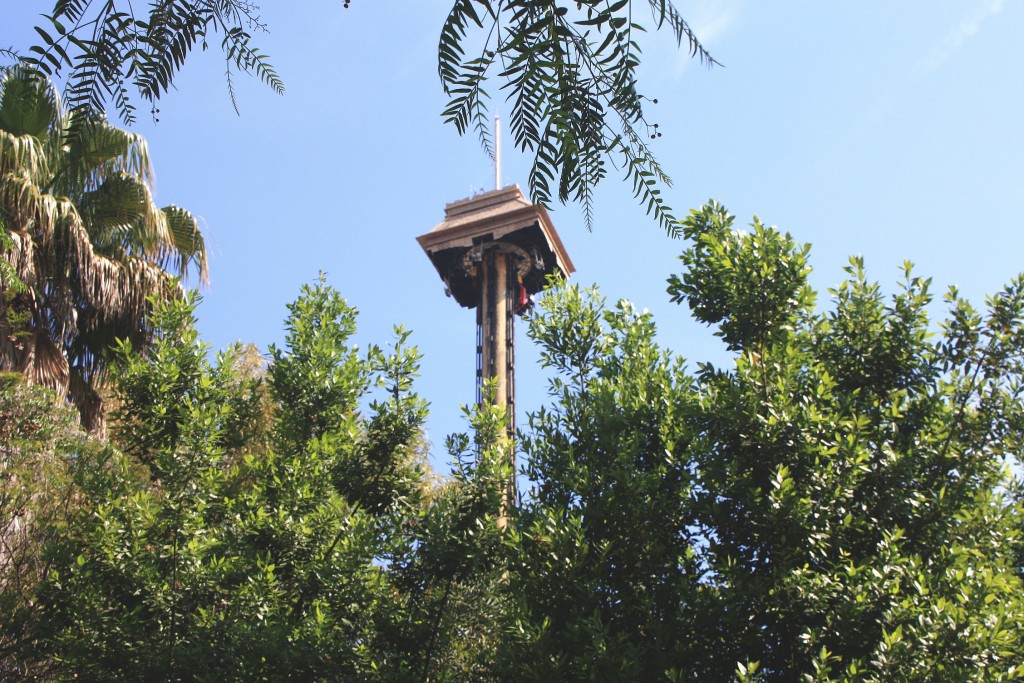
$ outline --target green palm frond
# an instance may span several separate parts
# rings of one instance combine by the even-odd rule
[[[25,136],[32,136],[41,140],[47,137],[57,120],[60,110],[60,99],[58,93],[44,77],[30,69],[16,67],[7,71],[0,80],[0,129],[16,137]]]
[[[142,136],[116,127],[101,119],[91,118],[76,124],[73,120],[68,122],[64,135],[61,173],[53,178],[52,187],[54,192],[68,194],[97,189],[111,174],[125,174],[151,186],[154,182],[147,143]],[[80,119],[79,115],[71,119]]]
[[[16,67],[5,71],[0,79],[0,173],[26,174],[37,182],[49,175],[50,131],[59,125],[60,101],[56,90],[48,85],[47,81],[31,70]]]
[[[197,218],[188,211],[173,204],[162,209],[174,248],[165,251],[161,265],[179,277],[184,277],[190,264],[194,264],[201,283],[207,283],[209,277],[206,245]]]
[[[76,204],[96,247],[104,254],[113,255],[115,249],[123,254],[134,253],[155,259],[173,243],[162,213],[155,203],[147,185],[136,178],[124,173],[117,173],[105,177],[102,183],[94,190],[85,192]]]

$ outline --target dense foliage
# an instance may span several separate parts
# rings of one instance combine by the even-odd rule
[[[362,353],[349,344],[356,312],[323,283],[308,287],[291,307],[285,348],[272,350],[272,364],[263,378],[247,369],[242,347],[210,359],[194,328],[193,302],[175,299],[161,305],[154,314],[156,338],[145,358],[123,341],[115,371],[117,411],[112,420],[112,448],[87,462],[77,444],[44,436],[18,437],[3,451],[5,542],[2,598],[17,619],[2,626],[3,662],[8,672],[45,672],[87,680],[409,680],[413,673],[438,680],[437,666],[470,668],[461,652],[472,647],[447,627],[482,570],[492,568],[485,557],[498,538],[493,520],[501,475],[483,476],[480,463],[466,464],[463,475],[436,489],[427,475],[420,432],[426,405],[411,391],[419,357],[400,328],[390,349],[372,346]],[[20,409],[9,408],[1,425],[6,433],[34,435]],[[33,394],[31,405],[51,405],[52,416],[37,420],[52,431],[67,418],[45,395]],[[13,405],[29,388],[13,382],[5,387],[3,406]],[[482,430],[496,430],[501,417],[485,410],[476,419]],[[485,594],[464,613],[480,612],[492,599]],[[26,499],[35,510],[24,524]],[[28,467],[40,470],[30,478],[22,472]],[[384,396],[369,401],[375,386]],[[27,528],[37,540],[26,542]]]
[[[26,384],[18,373],[2,373],[0,377],[0,616],[0,680],[20,680],[45,675],[52,667],[52,660],[37,640],[40,625],[50,619],[45,607],[38,598],[41,587],[48,579],[54,560],[53,550],[61,546],[76,533],[76,522],[80,519],[82,499],[74,483],[82,474],[105,469],[114,452],[110,447],[91,438],[81,429],[76,412],[55,394],[40,387]]]
[[[592,221],[594,187],[606,176],[609,163],[624,170],[637,198],[668,232],[677,233],[677,225],[661,195],[661,187],[671,183],[645,144],[660,133],[644,114],[645,97],[637,90],[637,71],[642,57],[638,39],[648,28],[669,29],[680,47],[685,43],[692,56],[709,65],[715,63],[672,2],[665,0],[569,0],[454,0],[439,37],[438,66],[441,83],[450,100],[442,115],[462,133],[476,130],[487,153],[492,153],[487,85],[493,78],[512,106],[511,125],[517,147],[534,155],[530,184],[533,200],[546,206],[555,198],[581,202],[589,225]],[[149,3],[145,10],[125,0],[55,0],[46,24],[35,27],[42,41],[21,58],[50,76],[66,71],[66,94],[73,110],[102,111],[111,105],[126,124],[136,120],[136,96],[151,104],[154,117],[158,101],[172,88],[175,77],[194,48],[206,50],[217,35],[226,61],[228,89],[234,104],[233,72],[252,73],[278,93],[285,87],[266,56],[252,43],[252,33],[266,30],[257,5],[249,0],[173,0]]]
[[[733,366],[688,365],[656,342],[654,319],[624,301],[609,307],[596,291],[561,285],[548,292],[529,329],[553,375],[550,405],[535,411],[519,441],[531,490],[499,520],[509,461],[502,410],[486,405],[468,413],[472,433],[448,439],[456,470],[446,481],[430,477],[420,430],[427,410],[411,384],[420,360],[400,327],[391,347],[354,348],[355,312],[323,281],[305,288],[290,310],[284,347],[272,349],[266,370],[240,347],[211,360],[194,329],[190,301],[167,301],[154,316],[157,334],[148,356],[123,342],[115,371],[118,405],[109,446],[84,437],[50,396],[11,380],[0,385],[2,545],[0,675],[103,680],[621,681],[1003,681],[1024,679],[1024,616],[1019,468],[1024,425],[1024,280],[1015,280],[979,313],[951,290],[943,324],[929,323],[929,282],[910,273],[890,298],[867,279],[857,258],[823,307],[807,283],[809,249],[755,220],[749,232],[736,230],[724,208],[711,204],[691,213],[682,227],[692,242],[668,291],[719,335],[734,355]]]
[[[681,360],[656,345],[653,319],[623,302],[610,309],[596,295],[565,287],[547,298],[530,331],[558,376],[550,384],[554,405],[533,415],[523,446],[534,488],[515,525],[516,563],[509,582],[517,613],[506,660],[518,680],[716,680],[923,681],[1012,680],[1024,676],[1024,608],[1015,549],[1021,548],[1021,511],[1008,494],[1016,487],[1005,468],[1023,452],[1024,280],[1018,279],[991,300],[983,317],[951,290],[948,318],[937,335],[928,322],[929,283],[908,271],[899,291],[888,302],[855,258],[827,310],[818,310],[808,282],[807,248],[755,220],[750,233],[734,229],[724,209],[711,204],[689,215],[683,229],[694,245],[683,254],[684,273],[669,280],[669,290],[736,353],[732,370],[702,365],[691,375]]]

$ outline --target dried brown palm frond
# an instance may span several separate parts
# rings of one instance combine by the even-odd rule
[[[101,395],[102,380],[98,378],[86,379],[79,368],[71,368],[67,396],[78,409],[82,426],[91,433],[102,438],[105,430],[105,404]]]
[[[48,173],[48,154],[43,141],[30,134],[14,135],[0,128],[0,173],[12,172],[32,178],[37,177],[45,177]]]
[[[11,266],[15,276],[24,284],[23,279],[26,273],[31,271],[35,250],[34,243],[27,234],[16,232],[6,232],[8,247],[3,253],[3,260]]]
[[[23,370],[31,383],[41,385],[51,389],[63,396],[67,393],[69,378],[69,372],[68,363],[62,351],[43,329],[35,329],[29,337],[26,352],[25,364]]]

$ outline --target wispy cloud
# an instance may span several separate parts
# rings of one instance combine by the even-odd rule
[[[945,62],[970,39],[978,33],[986,20],[1000,13],[1003,8],[1004,0],[983,0],[970,15],[964,18],[952,28],[940,42],[923,58],[917,63],[918,72],[929,72],[939,67]]]
[[[697,0],[699,1],[687,4],[683,15],[689,25],[703,45],[714,55],[713,47],[715,42],[723,36],[735,22],[743,5],[743,0]],[[695,61],[684,48],[678,53],[671,71],[673,80],[678,80],[689,66]]]
[[[868,122],[872,124],[881,122],[889,116],[893,108],[893,99],[890,94],[886,93],[877,98],[867,112],[866,117]]]

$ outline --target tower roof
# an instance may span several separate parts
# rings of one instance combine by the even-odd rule
[[[462,273],[462,261],[467,252],[476,245],[491,242],[501,242],[518,248],[532,255],[537,263],[523,283],[532,294],[541,289],[545,278],[556,271],[567,277],[576,270],[545,209],[530,203],[516,184],[447,204],[444,220],[427,233],[417,238],[452,294],[462,306],[471,307],[477,305],[471,286]]]

